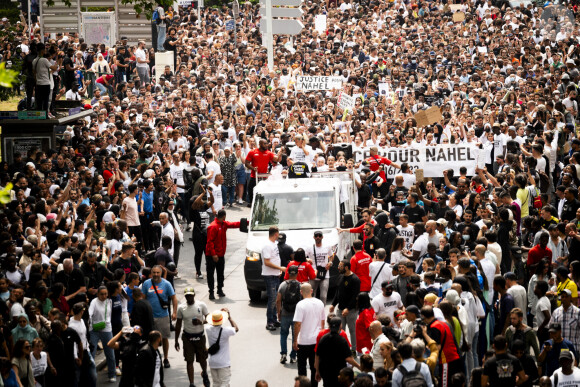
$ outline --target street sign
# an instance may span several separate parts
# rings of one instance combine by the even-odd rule
[[[303,23],[301,21],[293,19],[272,19],[272,34],[279,35],[296,35],[300,34],[304,27]],[[266,23],[262,20],[260,24],[260,28],[261,32],[265,33],[269,32],[267,30]]]
[[[226,30],[226,31],[230,31],[234,30],[235,26],[235,21],[232,19],[228,20],[227,20],[225,24]]]
[[[301,8],[272,8],[271,13],[272,11],[272,17],[296,18],[298,18],[302,17],[303,13],[304,13]],[[260,9],[260,13],[262,16],[266,16],[266,8],[262,7]]]

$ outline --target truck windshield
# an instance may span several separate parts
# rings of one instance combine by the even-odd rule
[[[254,205],[251,223],[251,231],[267,231],[270,226],[276,226],[281,230],[315,229],[332,228],[336,228],[336,208],[335,195],[334,191],[325,191],[321,192],[279,193],[273,193],[257,194]]]

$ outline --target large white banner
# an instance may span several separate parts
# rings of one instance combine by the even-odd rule
[[[295,89],[297,91],[314,91],[323,90],[338,89],[342,88],[342,82],[343,78],[338,76],[296,76]]]
[[[423,169],[425,177],[443,177],[443,170],[454,169],[454,176],[459,176],[459,170],[462,166],[467,168],[467,175],[471,176],[475,174],[475,169],[477,165],[477,161],[480,150],[474,146],[460,144],[456,145],[418,146],[410,148],[379,148],[378,152],[380,156],[385,157],[398,164],[407,162],[412,170]],[[353,157],[357,163],[370,157],[370,147],[364,148],[353,148]],[[392,178],[401,171],[391,167],[386,167],[385,170],[389,178]]]

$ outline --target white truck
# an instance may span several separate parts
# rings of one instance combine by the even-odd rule
[[[250,219],[242,221],[241,231],[248,232],[244,271],[246,283],[251,301],[259,301],[262,293],[266,286],[261,275],[262,265],[261,250],[268,240],[268,231],[271,226],[277,226],[281,232],[286,234],[286,242],[295,250],[299,248],[307,248],[314,243],[313,234],[316,230],[322,231],[324,236],[323,243],[334,247],[336,257],[330,271],[330,288],[336,284],[338,261],[349,253],[353,234],[345,233],[339,234],[337,228],[353,227],[357,214],[357,190],[352,172],[330,172],[312,173],[310,178],[288,178],[280,176],[259,175],[258,183],[254,189],[254,197]]]

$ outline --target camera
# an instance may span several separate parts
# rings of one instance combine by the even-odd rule
[[[420,334],[422,333],[422,327],[426,325],[425,324],[422,320],[421,318],[417,318],[413,326],[413,329],[415,333]]]

